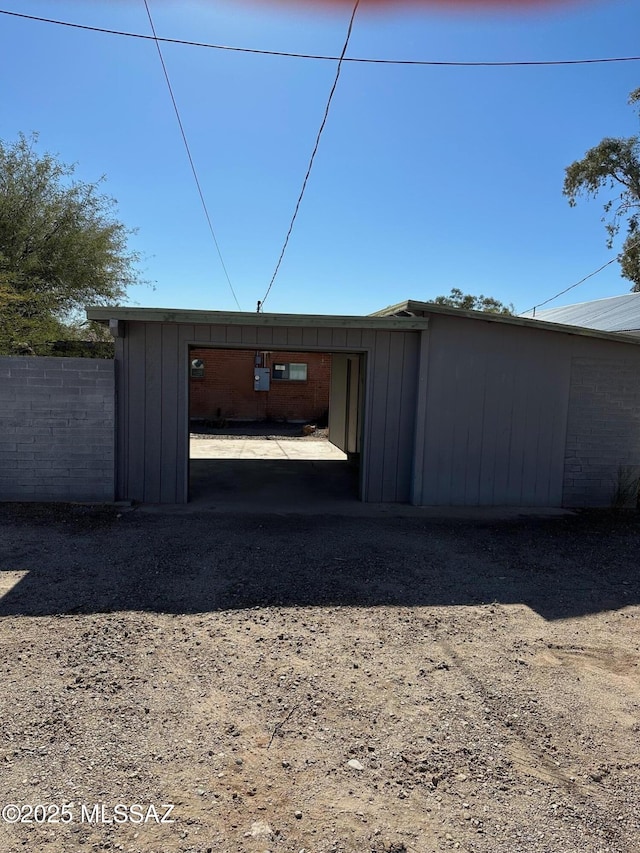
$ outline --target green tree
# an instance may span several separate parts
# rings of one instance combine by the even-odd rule
[[[515,311],[513,304],[507,305],[491,297],[485,297],[484,295],[476,296],[469,294],[464,294],[459,288],[452,288],[451,293],[446,296],[438,296],[429,301],[434,303],[464,309],[506,315],[513,315]]]
[[[632,282],[632,291],[640,291],[640,136],[636,135],[626,138],[605,138],[596,146],[588,150],[581,160],[576,161],[566,168],[563,192],[568,198],[570,206],[575,206],[580,195],[594,197],[603,189],[607,188],[615,194],[604,203],[605,215],[603,219],[607,233],[607,246],[611,249],[622,226],[626,223],[626,235],[619,257],[622,276]],[[630,94],[629,103],[633,105],[640,103],[640,87]]]
[[[0,352],[25,351],[48,340],[77,337],[80,311],[86,304],[117,304],[124,300],[128,286],[140,283],[138,254],[128,249],[130,231],[114,216],[116,201],[99,191],[102,180],[92,183],[73,180],[74,167],[61,162],[56,155],[36,152],[37,138],[35,134],[29,138],[21,134],[16,142],[9,144],[0,141]]]

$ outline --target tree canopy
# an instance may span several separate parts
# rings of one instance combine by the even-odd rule
[[[99,190],[104,179],[91,183],[73,180],[75,167],[61,162],[56,155],[36,152],[38,138],[35,134],[29,138],[21,134],[16,142],[8,144],[0,141],[0,352],[17,352],[48,340],[77,336],[78,312],[87,304],[116,304],[122,302],[129,286],[141,282],[138,270],[139,256],[127,247],[131,231],[115,217],[116,201]]]
[[[457,288],[453,288],[448,296],[441,295],[429,300],[434,303],[464,309],[506,315],[512,315],[515,311],[513,304],[507,305],[492,297],[486,297],[482,294],[478,296],[463,293],[463,291]]]
[[[611,249],[622,226],[626,224],[626,236],[619,255],[622,276],[632,282],[632,291],[640,291],[640,136],[635,135],[627,138],[605,138],[597,145],[587,151],[581,160],[576,161],[566,168],[563,192],[568,198],[570,206],[575,206],[580,195],[595,197],[602,189],[612,190],[614,195],[604,203],[604,220],[607,233],[607,246]],[[640,103],[640,87],[630,94],[629,103],[633,105]]]

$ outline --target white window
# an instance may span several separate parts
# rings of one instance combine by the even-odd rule
[[[307,363],[275,363],[272,371],[274,380],[307,381]]]

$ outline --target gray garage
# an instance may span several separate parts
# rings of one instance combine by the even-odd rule
[[[90,308],[87,317],[109,323],[116,340],[116,498],[158,503],[184,503],[189,497],[189,460],[188,379],[191,347],[330,352],[333,364],[328,438],[360,463],[360,499],[369,502],[403,502],[417,505],[606,506],[640,474],[640,341],[625,336],[519,318],[482,314],[409,301],[366,317],[288,315],[126,308]]]

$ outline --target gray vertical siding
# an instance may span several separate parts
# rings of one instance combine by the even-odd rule
[[[162,401],[163,397],[162,380],[162,325],[157,323],[147,325],[145,329],[145,376],[144,399],[144,446],[143,450],[145,478],[145,500],[149,500],[150,496],[161,496],[161,465],[157,463],[162,457]]]
[[[415,472],[413,502],[422,505],[562,506],[568,502],[578,506],[601,501],[604,475],[588,475],[587,461],[598,464],[605,456],[610,485],[613,456],[623,462],[639,458],[640,438],[631,425],[640,419],[640,349],[628,344],[544,330],[432,314],[429,331],[423,335],[429,342],[423,368],[426,373],[423,427],[418,417],[416,463],[422,458],[422,469]],[[572,363],[583,357],[598,365],[615,356],[627,359],[624,379],[626,391],[608,375],[599,373],[597,399],[584,400],[587,388],[574,375],[572,392]],[[582,471],[574,471],[583,481],[567,476],[566,465],[577,466],[575,447],[582,441]],[[616,452],[608,450],[616,423]],[[627,415],[621,419],[618,410],[624,397]],[[615,390],[610,394],[604,390],[611,379]]]
[[[391,334],[389,338],[389,370],[386,377],[386,440],[383,452],[383,500],[409,502],[413,463],[417,377],[419,354],[419,335],[403,335]]]
[[[116,340],[116,359],[118,367],[117,494],[119,498],[151,503],[173,503],[186,501],[188,468],[187,453],[188,430],[187,409],[187,341],[194,336],[194,327],[167,323],[126,323],[125,336]]]
[[[181,419],[177,404],[178,396],[178,389],[181,379],[179,361],[176,357],[178,350],[178,327],[170,324],[162,324],[162,352],[161,356],[162,372],[162,393],[160,434],[161,446],[160,469],[160,490],[159,503],[175,502],[177,493],[177,467],[173,467],[163,464],[162,460],[169,458],[175,453],[179,443],[179,435],[181,428]]]
[[[570,357],[567,341],[571,336],[524,328],[439,315],[433,315],[430,323],[423,436],[417,457],[423,457],[423,470],[415,477],[420,486],[413,501],[422,505],[507,505],[511,506],[560,505],[562,498],[562,473],[566,426]]]
[[[128,378],[128,346],[129,340],[128,336],[115,338],[115,376],[116,380],[115,395],[115,425],[115,497],[121,499],[128,494],[128,456],[130,441],[128,430],[129,389]]]
[[[419,348],[419,333],[336,328],[273,327],[172,324],[130,321],[126,323],[125,337],[118,340],[116,354],[120,369],[118,433],[118,497],[152,503],[180,503],[188,499],[188,346],[212,345],[220,347],[288,349],[343,353],[346,370],[346,353],[363,353],[366,372],[364,400],[365,423],[361,458],[365,459],[366,471],[363,480],[363,501],[408,501],[410,491],[413,451],[415,381]]]
[[[377,330],[368,361],[368,383],[365,404],[365,444],[363,455],[366,480],[365,500],[373,502],[405,502],[410,501],[414,448],[415,408],[420,332],[404,333]]]
[[[189,405],[189,342],[195,338],[195,326],[179,325],[178,330],[178,359],[177,372],[178,378],[176,407],[178,415],[178,434],[176,448],[176,456],[177,460],[176,473],[177,480],[176,487],[176,502],[185,503],[188,499],[189,475],[189,417],[188,413]],[[209,326],[209,332],[210,338],[212,330]],[[159,463],[165,465],[163,458]],[[254,327],[251,332],[257,332]]]
[[[146,363],[146,323],[127,327],[128,347],[127,374],[128,415],[127,422],[128,451],[127,456],[127,498],[145,501],[146,458],[145,451],[145,441],[147,426],[146,403],[148,399],[145,393]]]
[[[188,346],[322,351],[334,353],[334,382],[330,429],[336,445],[347,447],[345,414],[334,401],[346,399],[347,356],[361,354],[365,373],[361,459],[363,501],[410,502],[419,505],[561,506],[563,502],[584,505],[603,500],[603,482],[611,479],[612,466],[640,464],[640,348],[627,343],[433,313],[428,331],[219,325],[199,325],[129,321],[116,349],[118,378],[117,497],[148,502],[181,503],[188,498]],[[605,360],[626,364],[622,367],[599,368]],[[608,473],[595,475],[597,466],[606,464]]]

